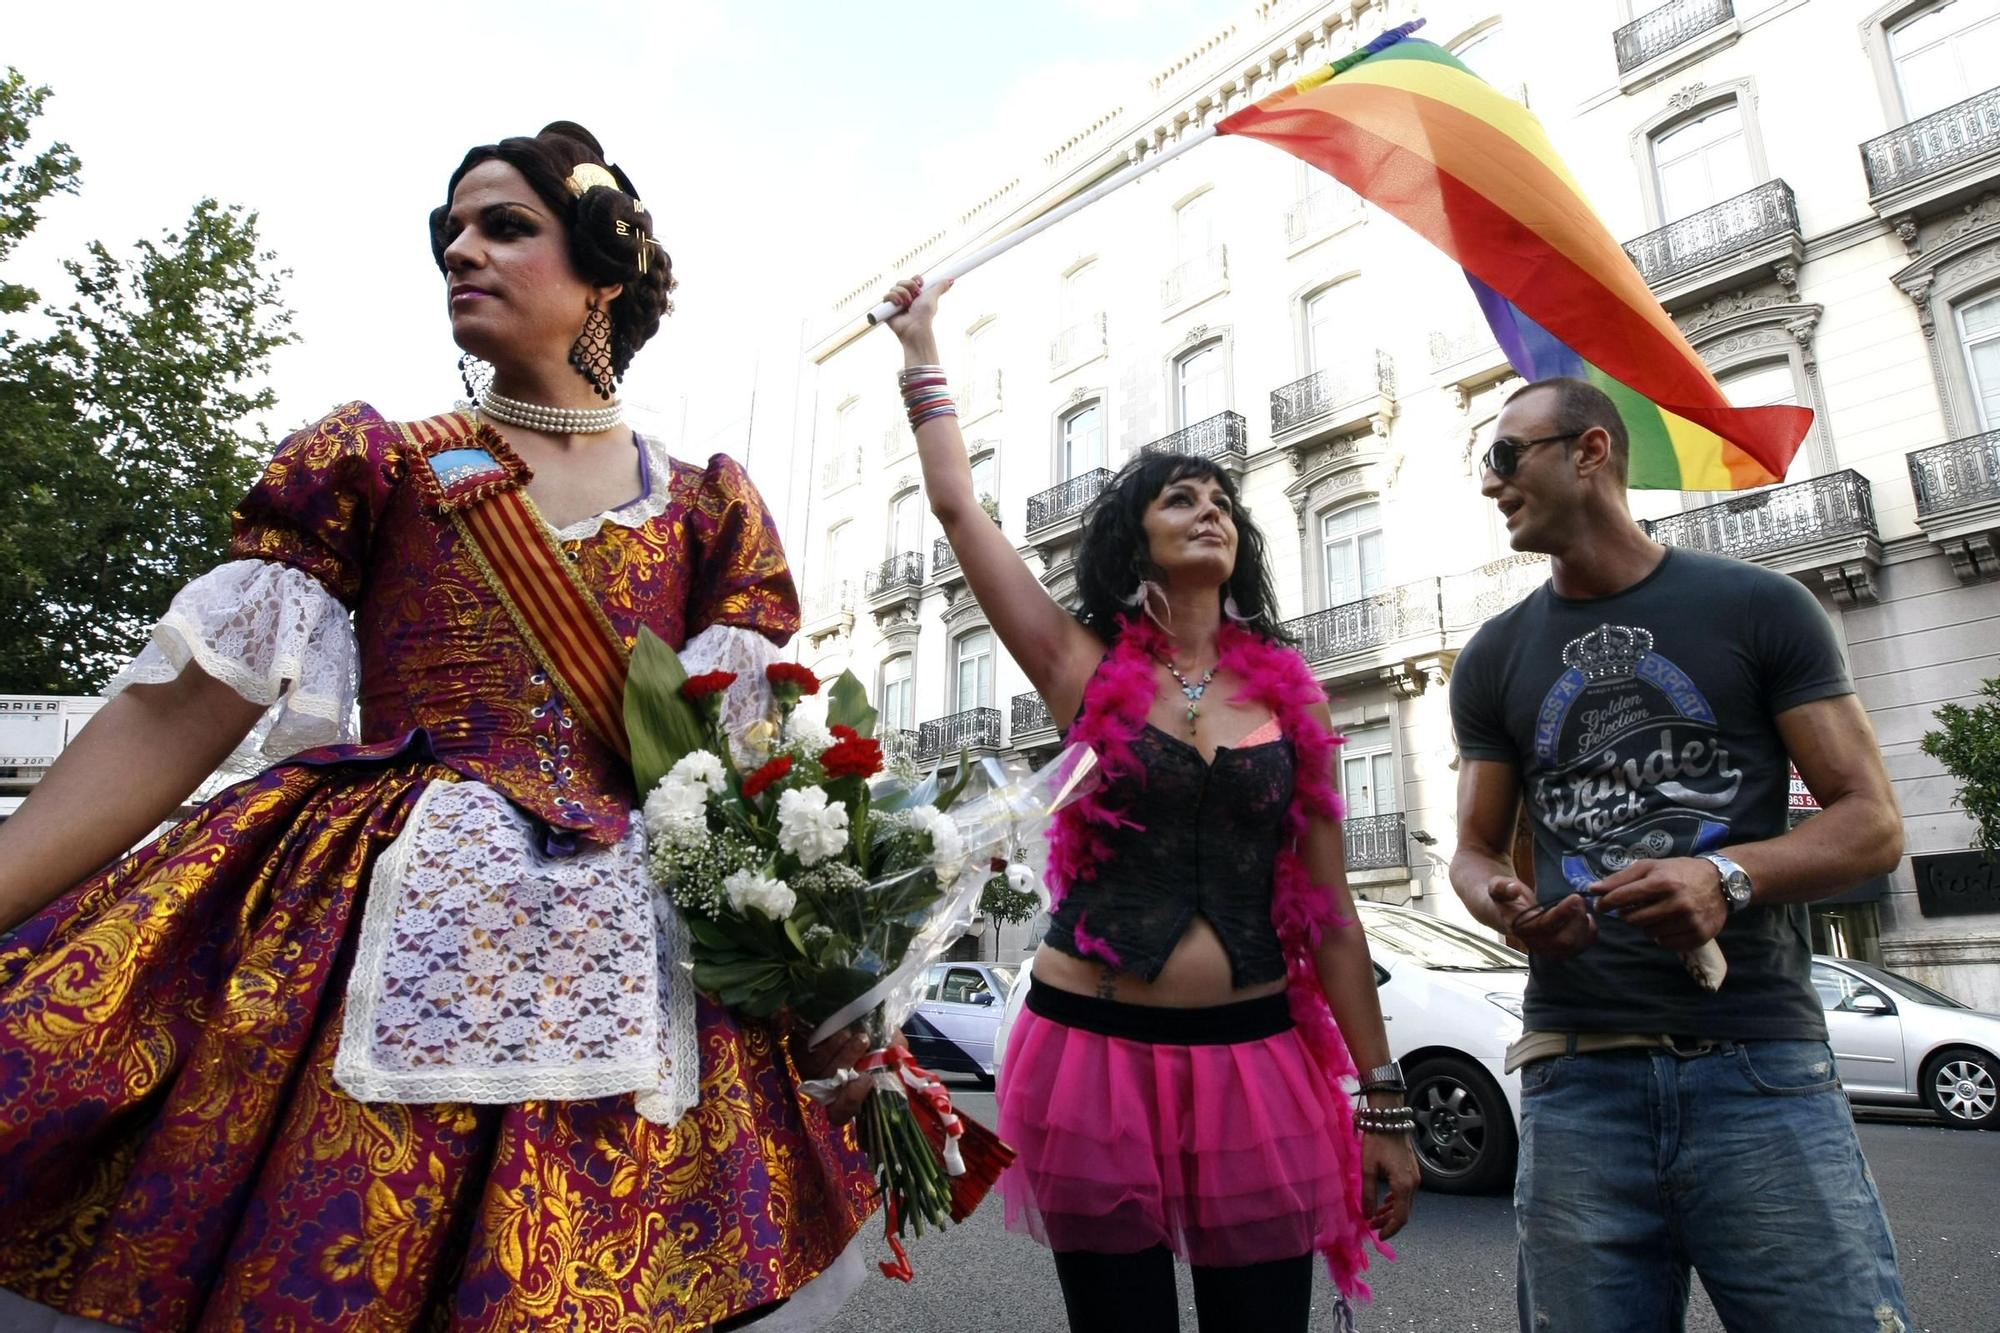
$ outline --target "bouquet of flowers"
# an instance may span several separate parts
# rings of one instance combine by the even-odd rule
[[[890,1276],[910,1275],[897,1236],[966,1217],[1013,1155],[991,1134],[954,1113],[943,1085],[891,1040],[918,1001],[924,972],[967,927],[998,878],[1015,913],[1036,877],[1006,852],[1029,844],[1034,826],[1076,793],[1092,762],[1082,748],[1024,782],[998,785],[966,801],[967,765],[952,784],[883,775],[885,757],[873,733],[877,716],[852,673],[844,673],[829,689],[824,724],[798,709],[801,697],[819,692],[821,682],[803,666],[779,662],[766,670],[776,714],[737,739],[722,735],[719,700],[735,677],[723,671],[688,677],[671,648],[643,629],[632,659],[625,713],[647,835],[649,872],[684,914],[691,934],[694,984],[742,1014],[762,1018],[785,1010],[813,1026],[814,1043],[859,1024],[871,1051],[855,1070],[806,1089],[828,1099],[848,1078],[865,1077],[874,1085],[857,1120],[860,1139],[882,1190],[896,1265],[882,1265]]]

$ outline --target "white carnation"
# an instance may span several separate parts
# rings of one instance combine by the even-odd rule
[[[793,713],[786,725],[786,742],[799,747],[809,754],[816,757],[832,745],[834,740],[830,731],[820,718],[801,710]]]
[[[746,915],[751,908],[773,921],[784,920],[790,916],[796,904],[796,895],[786,882],[760,870],[741,870],[729,875],[723,882],[723,890],[730,907],[740,915]]]
[[[929,835],[932,846],[932,866],[941,876],[954,874],[965,853],[963,839],[955,821],[934,806],[923,805],[909,811],[911,826],[914,830]]]
[[[648,837],[657,842],[686,845],[707,835],[706,807],[709,789],[697,782],[682,781],[671,774],[659,783],[644,804],[642,818]]]
[[[668,776],[669,780],[702,787],[709,793],[719,794],[727,788],[725,770],[720,758],[711,751],[697,750],[688,753],[676,763]]]
[[[779,823],[778,843],[781,849],[797,857],[802,865],[809,867],[837,854],[847,845],[849,816],[844,804],[829,804],[825,791],[818,788],[794,788],[781,793],[777,812]]]

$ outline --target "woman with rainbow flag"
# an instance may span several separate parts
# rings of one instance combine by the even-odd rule
[[[1126,468],[1091,509],[1077,562],[1080,610],[1060,607],[978,503],[932,327],[942,290],[912,278],[891,293],[906,364],[900,380],[932,504],[979,604],[1073,742],[1091,746],[1105,777],[1096,791],[1059,812],[1050,834],[1051,927],[1036,956],[1030,992],[1005,1056],[998,1132],[1019,1154],[1000,1182],[1009,1223],[1051,1246],[1073,1330],[1176,1328],[1175,1258],[1190,1262],[1202,1329],[1283,1333],[1308,1327],[1313,1253],[1324,1254],[1343,1298],[1363,1295],[1367,1251],[1405,1223],[1419,1179],[1401,1073],[1391,1060],[1367,945],[1346,887],[1332,760],[1338,743],[1323,693],[1303,659],[1278,636],[1261,538],[1226,472],[1197,456],[1147,455]],[[1366,1104],[1356,1109],[1342,1080],[1358,1073]]]
[[[738,463],[683,464],[624,426],[615,384],[670,308],[672,268],[633,185],[581,126],[564,122],[467,153],[430,223],[456,342],[492,369],[467,410],[406,424],[351,403],[287,439],[238,511],[228,561],[183,590],[95,718],[0,834],[0,1284],[0,1324],[10,1328],[706,1329],[738,1326],[791,1302],[763,1327],[796,1326],[857,1279],[873,1180],[849,1133],[802,1093],[783,1033],[739,1020],[692,991],[684,925],[647,883],[621,701],[630,644],[644,625],[700,670],[736,672],[727,717],[761,717],[764,666],[799,624],[793,583],[770,516]],[[122,855],[249,735],[259,769],[129,855]],[[855,1060],[844,1048],[800,1063],[815,1076]]]

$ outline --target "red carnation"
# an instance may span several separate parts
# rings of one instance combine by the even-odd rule
[[[873,739],[862,739],[849,728],[841,727],[834,730],[849,733],[819,755],[819,761],[830,780],[848,777],[867,778],[881,770],[883,761],[880,743]]]
[[[859,733],[852,727],[842,724],[835,724],[830,727],[830,734],[838,741],[851,741],[860,739]]]
[[[691,676],[682,684],[681,691],[686,699],[697,702],[726,690],[738,679],[735,673],[724,671],[715,671]]]
[[[776,782],[787,776],[794,766],[794,758],[788,755],[776,758],[761,766],[745,778],[742,785],[742,794],[745,800],[754,799]]]
[[[767,680],[772,687],[795,686],[801,695],[816,695],[820,686],[819,678],[809,669],[798,663],[780,662],[769,665],[766,669]]]

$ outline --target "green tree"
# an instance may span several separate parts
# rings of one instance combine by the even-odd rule
[[[2000,676],[1984,681],[1979,693],[1987,701],[1973,705],[1945,704],[1935,710],[1939,728],[1927,733],[1920,743],[1924,753],[1940,761],[1961,784],[1957,802],[1977,823],[1975,846],[1991,854],[2000,854]]]
[[[0,455],[0,692],[90,692],[137,649],[177,589],[220,559],[228,540],[230,508],[254,480],[271,443],[265,427],[250,420],[275,402],[265,377],[272,352],[293,340],[272,253],[259,247],[256,213],[202,198],[182,226],[136,243],[124,259],[98,241],[64,266],[74,292],[67,304],[43,304],[33,331],[19,320],[41,298],[25,287],[0,283]],[[26,157],[32,124],[49,93],[10,69],[0,81],[0,260],[32,231],[49,196],[78,188],[78,160],[59,142]]]

